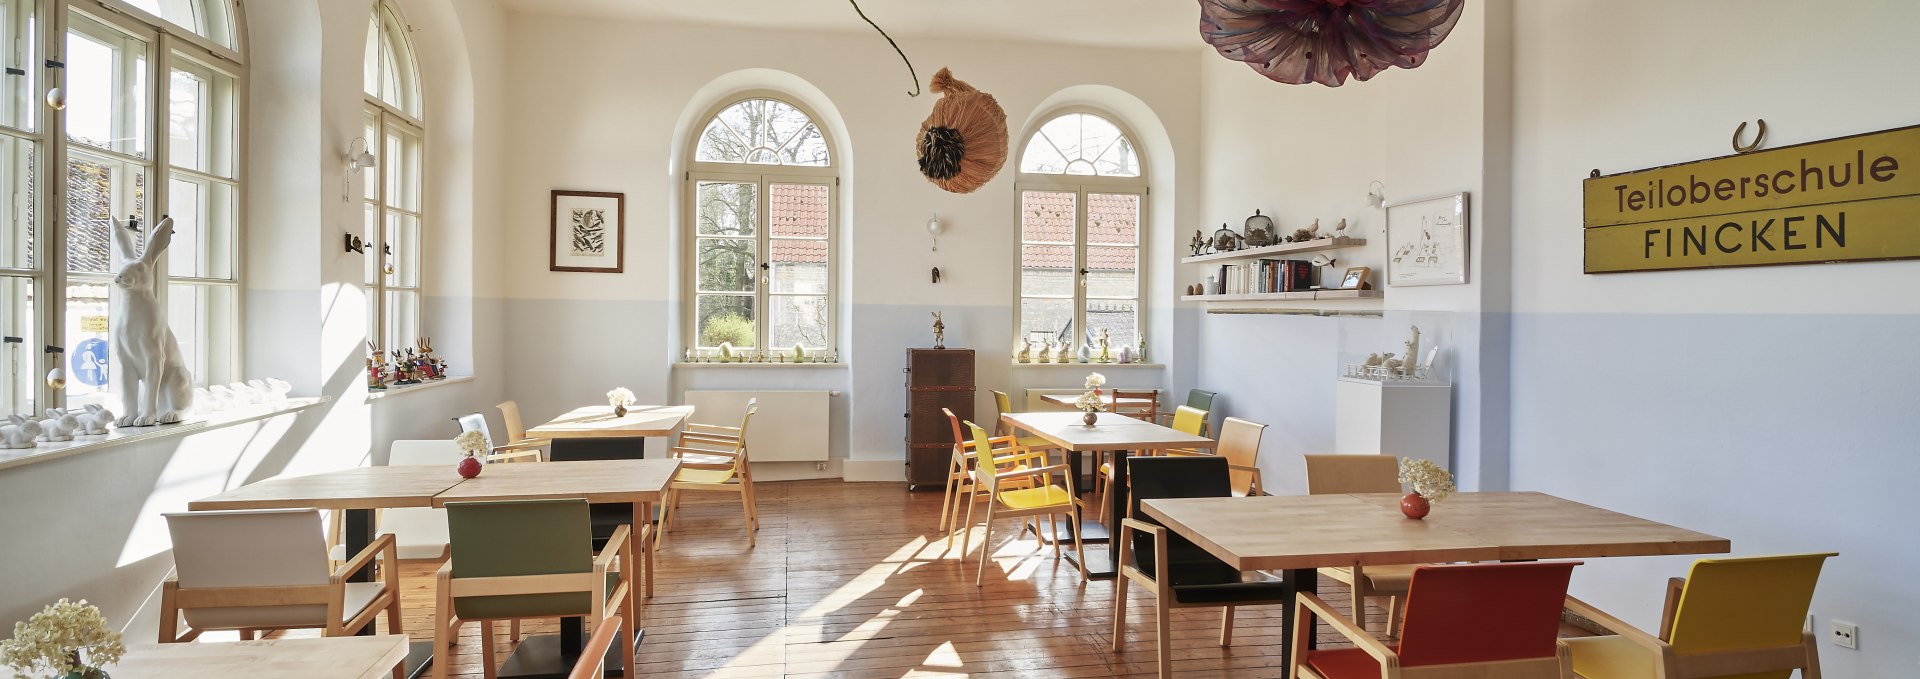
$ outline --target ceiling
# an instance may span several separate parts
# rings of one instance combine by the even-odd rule
[[[897,39],[933,37],[1156,48],[1196,48],[1204,45],[1198,35],[1198,4],[1190,0],[865,0],[860,6],[866,15]],[[812,31],[871,31],[845,0],[504,0],[505,6],[522,13]]]

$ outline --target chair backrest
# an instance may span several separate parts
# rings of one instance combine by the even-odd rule
[[[977,484],[982,487],[997,490],[996,479],[997,470],[994,464],[994,453],[990,441],[990,437],[985,429],[970,421],[963,421],[971,435],[970,443],[974,446],[976,456],[975,467],[978,472]]]
[[[1230,417],[1223,421],[1217,446],[1217,454],[1236,467],[1256,468],[1261,440],[1267,425]],[[1237,494],[1246,495],[1251,493],[1255,474],[1251,471],[1233,470],[1231,474],[1233,490]]]
[[[954,446],[957,456],[964,453],[967,444],[970,440],[964,434],[961,421],[950,409],[942,407],[941,411],[947,418],[950,424],[951,429],[954,442]]]
[[[1399,493],[1403,489],[1398,480],[1399,462],[1395,456],[1372,454],[1361,454],[1305,455],[1308,493],[1312,495],[1368,493]]]
[[[1171,428],[1181,432],[1197,436],[1200,436],[1206,422],[1208,414],[1205,410],[1198,409],[1188,406],[1179,406],[1175,412]]]
[[[465,456],[451,439],[430,439],[428,440],[394,440],[390,447],[388,466],[418,466],[453,465],[457,464]]]
[[[1159,410],[1158,405],[1158,390],[1126,390],[1114,389],[1111,393],[1112,401],[1107,409],[1111,412],[1146,421],[1157,423]],[[1144,401],[1137,403],[1124,402],[1130,399]]]
[[[1202,456],[1133,456],[1126,458],[1129,484],[1128,513],[1131,518],[1154,525],[1163,524],[1141,512],[1141,501],[1153,499],[1181,498],[1231,497],[1232,491],[1228,460],[1216,455]],[[1178,585],[1236,581],[1239,575],[1229,566],[1179,534],[1168,531],[1168,549],[1172,583]],[[1151,535],[1136,532],[1134,536],[1132,550],[1134,565],[1150,576],[1159,577],[1154,571],[1153,556],[1155,545]]]
[[[1409,584],[1399,650],[1402,667],[1507,661],[1554,657],[1568,583],[1573,569],[1580,562],[1543,562],[1421,566],[1416,568]]]
[[[1185,404],[1188,407],[1203,411],[1212,412],[1216,393],[1199,389],[1190,389]]]
[[[1011,435],[1012,424],[1006,422],[1000,417],[1013,412],[1011,400],[1005,391],[991,390],[995,400],[996,414],[994,422],[994,435],[999,436]],[[959,431],[956,427],[956,444],[964,440],[958,436]]]
[[[182,589],[318,585],[328,584],[330,576],[327,545],[318,509],[268,509],[262,510],[205,511],[164,514],[171,536],[178,581]],[[185,610],[187,623],[197,628],[233,628],[257,620],[263,627],[325,624],[325,605],[294,605],[286,606],[258,606]]]
[[[469,431],[479,431],[485,440],[487,446],[490,450],[495,444],[495,441],[491,435],[486,420],[481,413],[475,412],[453,418],[458,425],[461,433]]]
[[[1705,559],[1694,562],[1681,594],[1668,639],[1677,654],[1682,654],[1800,644],[1806,616],[1824,559],[1838,554],[1823,553],[1745,558]],[[1787,678],[1790,670],[1742,676]]]
[[[739,437],[734,451],[735,455],[735,465],[736,470],[743,468],[748,464],[748,429],[751,419],[757,412],[757,398],[750,398],[739,424]]]
[[[509,436],[509,442],[517,442],[527,439],[517,402],[512,400],[508,400],[497,405],[501,413],[504,425]]]
[[[452,578],[469,578],[584,573],[593,571],[592,531],[588,503],[583,499],[447,503]],[[583,615],[591,612],[591,594],[577,593],[463,597],[454,599],[455,615],[466,620]]]

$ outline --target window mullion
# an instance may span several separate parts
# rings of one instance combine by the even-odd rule
[[[1074,330],[1076,337],[1072,338],[1072,344],[1076,353],[1083,338],[1087,336],[1087,306],[1088,282],[1086,273],[1088,261],[1088,192],[1084,186],[1076,187],[1074,251],[1074,311],[1075,321]]]
[[[68,191],[64,180],[53,180],[64,175],[68,154],[64,138],[65,110],[48,110],[40,118],[39,150],[47,160],[35,179],[47,187],[39,204],[33,207],[40,217],[36,222],[43,230],[36,239],[42,249],[36,259],[38,290],[41,345],[65,347],[65,303],[67,243],[65,207]],[[65,38],[70,16],[62,3],[51,2],[44,5],[43,34],[35,43],[47,61],[65,62]],[[36,403],[51,407],[66,408],[65,391],[52,389],[44,380],[35,379]],[[27,347],[35,368],[32,375],[37,377],[52,369],[51,358],[38,347]],[[45,87],[67,88],[65,68],[42,67]],[[42,58],[31,58],[28,63],[42,63]]]
[[[770,193],[770,181],[765,174],[757,178],[758,186],[755,198],[757,249],[756,296],[756,329],[758,337],[757,347],[764,352],[770,345],[772,328],[770,289],[771,278]]]
[[[147,76],[150,119],[141,123],[147,126],[149,143],[148,154],[152,169],[148,171],[152,177],[147,188],[150,210],[147,214],[149,224],[157,223],[160,215],[169,215],[171,179],[169,172],[171,159],[169,133],[162,121],[170,120],[170,91],[172,55],[171,48],[173,37],[162,31],[150,47],[156,51],[146,60],[151,71]],[[162,319],[169,319],[171,295],[164,289],[155,289],[155,293]],[[171,252],[163,252],[155,260],[156,281],[161,275],[170,271]],[[203,247],[208,239],[203,237],[199,239]]]

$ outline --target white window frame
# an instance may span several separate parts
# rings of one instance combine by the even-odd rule
[[[388,40],[398,41],[405,53],[395,60],[404,78],[402,98],[410,101],[390,102],[373,93],[363,91],[364,106],[378,134],[366,140],[369,151],[376,155],[376,165],[363,171],[363,180],[378,189],[362,192],[364,206],[374,208],[376,222],[368,228],[367,255],[374,264],[364,282],[370,309],[368,339],[381,350],[390,352],[412,346],[417,337],[393,337],[395,325],[410,325],[418,335],[425,334],[426,275],[422,266],[421,245],[429,241],[428,190],[425,180],[428,152],[422,86],[416,51],[409,41],[407,23],[398,8],[385,1],[374,4],[373,17],[381,23],[376,35],[381,41],[372,52],[375,59],[384,62]],[[411,179],[416,188],[418,211],[397,207],[389,193],[399,161],[389,153],[384,140],[391,129],[414,137],[419,145],[418,160],[410,170],[419,174]],[[388,226],[396,215],[415,219],[414,244],[403,244],[393,256],[407,260],[393,262],[397,270],[409,266],[415,277],[412,285],[389,281],[383,270],[394,238]],[[408,324],[402,324],[389,303],[390,292],[410,293],[414,300]],[[384,84],[385,70],[380,62],[374,65]]]
[[[828,187],[827,267],[825,351],[838,353],[840,253],[839,246],[841,197],[839,171],[840,159],[832,136],[813,109],[784,94],[771,91],[754,91],[737,94],[708,109],[695,125],[686,150],[687,166],[682,197],[685,242],[682,272],[683,333],[681,355],[715,348],[699,345],[698,299],[702,294],[698,289],[699,204],[697,186],[706,181],[756,184],[755,239],[759,277],[753,292],[732,295],[754,299],[756,344],[753,351],[791,351],[791,347],[770,346],[772,331],[771,303],[775,297],[790,296],[812,297],[814,293],[772,293],[770,284],[771,246],[774,239],[771,234],[769,202],[771,184],[808,184]],[[738,103],[766,98],[792,107],[808,117],[820,134],[828,152],[828,165],[810,166],[698,161],[700,139],[709,123],[722,112]]]
[[[1021,137],[1016,156],[1011,160],[1016,169],[1014,208],[1016,214],[1022,214],[1024,194],[1028,191],[1070,193],[1075,195],[1073,270],[1077,274],[1072,288],[1074,343],[1068,350],[1077,351],[1087,329],[1088,286],[1088,194],[1138,196],[1139,207],[1135,247],[1137,251],[1135,298],[1100,297],[1091,299],[1134,300],[1136,338],[1146,338],[1149,332],[1146,286],[1151,258],[1148,198],[1150,193],[1146,159],[1137,142],[1139,138],[1119,117],[1105,111],[1088,107],[1068,107],[1049,111]],[[1045,125],[1060,117],[1072,114],[1086,114],[1099,117],[1114,125],[1133,147],[1140,173],[1135,177],[1032,173],[1021,171],[1027,147]],[[1026,244],[1021,222],[1015,224],[1012,343],[1016,348],[1026,339],[1023,327],[1023,301],[1027,299],[1067,299],[1059,296],[1028,296],[1024,294],[1024,248]]]

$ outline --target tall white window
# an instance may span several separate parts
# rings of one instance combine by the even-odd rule
[[[238,147],[245,67],[237,50],[233,6],[226,0],[0,0],[0,56],[8,70],[0,79],[0,335],[0,409],[16,413],[100,403],[128,387],[114,368],[110,310],[123,293],[111,283],[120,262],[111,245],[114,230],[137,227],[142,240],[159,217],[172,216],[176,226],[172,244],[158,262],[169,281],[155,296],[179,342],[196,387],[238,379],[237,240],[242,183]],[[68,374],[63,392],[40,379],[55,366]],[[64,108],[45,104],[52,87],[61,88]],[[44,26],[57,38],[51,45],[38,39]]]
[[[369,338],[383,349],[397,350],[414,345],[420,336],[422,295],[420,251],[426,219],[423,210],[424,135],[419,75],[405,24],[389,4],[378,4],[369,23],[363,73],[366,110],[363,135],[378,163],[363,171],[364,227],[369,239],[364,278],[369,297]]]
[[[1072,347],[1094,345],[1105,332],[1113,348],[1138,345],[1142,331],[1141,230],[1147,183],[1136,147],[1122,128],[1097,113],[1074,111],[1055,116],[1029,135],[1021,155],[1017,182],[1021,219],[1019,295],[1016,343],[1025,340],[1040,344],[1053,341]]]
[[[727,343],[737,348],[773,351],[802,346],[810,350],[835,349],[835,227],[837,212],[838,174],[829,150],[830,142],[812,115],[797,105],[767,96],[753,96],[723,105],[705,124],[693,144],[687,179],[688,250],[685,346],[706,351]]]

